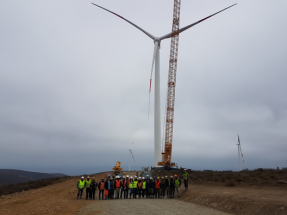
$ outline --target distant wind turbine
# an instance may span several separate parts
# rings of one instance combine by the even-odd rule
[[[238,144],[236,144],[238,147],[238,151],[239,165],[239,171],[241,171],[241,165],[240,158],[241,156],[244,164],[244,160],[242,151],[240,141],[239,134],[238,136]]]
[[[167,39],[179,34],[184,31],[219,13],[237,4],[234,4],[207,17],[196,22],[179,29],[177,32],[172,32],[167,34],[160,37],[156,37],[146,31],[140,27],[130,21],[119,15],[107,9],[96,4],[92,3],[94,5],[115,15],[124,20],[135,27],[141,31],[149,37],[154,41],[154,50],[153,54],[151,72],[149,92],[151,92],[152,77],[154,65],[155,67],[155,85],[154,108],[154,147],[155,151],[154,158],[154,162],[155,166],[158,166],[157,163],[162,160],[161,147],[161,130],[160,103],[160,44],[162,40]]]

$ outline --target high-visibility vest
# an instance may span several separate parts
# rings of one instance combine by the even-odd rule
[[[85,181],[80,180],[78,186],[79,190],[80,189],[84,188],[85,184]]]
[[[179,187],[180,183],[179,179],[176,179],[175,182],[175,187]]]
[[[156,179],[155,184],[155,188],[158,189],[160,188],[160,181],[157,181]]]
[[[186,172],[187,173],[183,173],[183,179],[186,180],[188,179],[188,173]]]
[[[142,182],[138,182],[138,188],[141,189],[142,189]]]
[[[105,189],[105,182],[100,182],[100,189],[103,190]]]
[[[129,183],[129,188],[132,189],[133,187],[133,182],[131,180]]]
[[[120,183],[121,185],[120,181],[121,180],[116,180],[116,188],[120,188]]]
[[[137,188],[138,181],[134,181],[133,184],[133,188]]]
[[[146,181],[143,181],[142,188],[142,189],[146,189]]]
[[[86,182],[86,188],[90,188],[91,180],[87,181],[89,180],[84,181]]]

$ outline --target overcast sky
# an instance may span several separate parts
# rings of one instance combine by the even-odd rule
[[[154,159],[153,126],[153,86],[151,97],[151,114],[148,122],[149,86],[150,70],[153,51],[153,41],[140,31],[121,19],[91,4],[91,0],[49,0],[44,1],[30,0],[0,0],[0,167],[43,172],[58,172],[74,175],[110,170],[120,160],[124,169],[129,167],[129,149],[134,139],[133,152],[136,161],[131,163],[131,169],[153,165]],[[287,35],[286,0],[269,1],[265,0],[236,1],[224,0],[181,0],[180,27],[188,25],[235,3],[237,5],[207,20],[180,34],[175,105],[173,150],[172,161],[183,167],[199,170],[205,169],[220,170],[238,170],[237,134],[240,135],[244,160],[243,168],[255,169],[260,167],[265,168],[287,167],[287,101],[286,97],[287,85]],[[172,30],[173,0],[147,0],[143,1],[121,0],[95,0],[93,2],[109,9],[132,21],[155,36],[163,36]],[[170,38],[161,42],[161,118],[164,122],[170,44]]]

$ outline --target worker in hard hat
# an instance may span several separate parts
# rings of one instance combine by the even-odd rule
[[[128,184],[129,191],[130,200],[133,193],[133,177],[131,176],[129,180],[129,186]]]
[[[146,193],[146,181],[145,177],[142,177],[142,198],[144,198],[144,196]]]
[[[170,176],[169,181],[169,198],[174,198],[175,184],[175,182],[173,176]]]
[[[122,194],[124,194],[124,199],[127,198],[128,186],[129,179],[127,178],[129,177],[128,174],[126,178],[124,175],[121,181],[121,193],[120,198],[122,198]]]
[[[99,198],[100,200],[102,195],[102,201],[104,197],[105,186],[105,182],[103,177],[98,185],[99,193]]]
[[[180,198],[181,196],[180,188],[181,184],[181,181],[177,175],[175,175],[175,196],[176,198]]]
[[[88,200],[90,195],[90,190],[91,192],[90,185],[91,183],[90,176],[87,176],[87,180],[85,181],[86,195],[86,200]]]
[[[155,198],[159,198],[160,196],[160,186],[161,180],[160,182],[160,177],[157,177],[155,181],[155,188],[154,192],[155,194]]]
[[[146,184],[146,190],[145,193],[147,199],[148,197],[149,199],[150,195],[151,181],[149,175],[147,175],[147,179],[145,180]]]
[[[150,177],[150,183],[151,181],[149,193],[150,197],[150,198],[154,198],[155,186],[155,182],[154,178]]]
[[[83,175],[79,181],[78,180],[77,186],[78,190],[77,199],[80,198],[82,198],[83,190],[85,186],[84,176]]]
[[[116,176],[115,183],[116,188],[115,199],[119,199],[121,185],[121,181],[119,176]]]
[[[134,177],[133,186],[133,199],[134,199],[138,198],[136,197],[138,192],[138,183],[137,176]]]
[[[90,190],[91,188],[90,193],[90,199],[95,200],[95,196],[97,184],[97,182],[95,181],[95,177],[93,177],[90,185]]]
[[[109,195],[109,199],[114,199],[114,193],[116,192],[114,192],[116,188],[115,178],[110,178],[110,183],[111,187],[110,185]]]
[[[163,198],[165,197],[165,194],[166,186],[164,177],[161,178],[160,187],[160,197]]]
[[[106,189],[105,194],[106,195],[105,199],[108,199],[110,196],[111,184],[111,180],[110,182],[111,177],[109,176],[108,176],[106,181],[105,184],[105,191]]]
[[[138,190],[138,198],[140,199],[142,195],[142,184],[143,182],[140,176],[138,179],[138,188],[137,186]]]
[[[165,176],[164,181],[165,181],[166,191],[166,195],[168,199],[169,197],[169,180],[168,176]]]
[[[183,173],[183,177],[185,189],[185,191],[188,191],[188,174],[187,169],[184,169]]]

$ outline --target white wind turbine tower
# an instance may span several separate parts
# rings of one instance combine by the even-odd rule
[[[239,134],[238,136],[238,144],[236,144],[238,147],[238,151],[239,165],[239,171],[241,171],[241,165],[240,158],[241,156],[244,164],[244,160],[242,151],[240,141]]]
[[[134,155],[133,157],[132,150],[132,145],[130,150],[129,148],[129,172],[130,170],[130,157],[131,155],[135,163]],[[133,146],[133,143],[132,144]]]
[[[162,40],[167,39],[184,31],[217,14],[237,4],[234,4],[207,17],[198,21],[194,23],[179,29],[176,33],[172,32],[167,34],[160,37],[156,37],[146,31],[123,17],[111,11],[96,4],[92,3],[94,5],[115,15],[124,20],[135,27],[141,31],[149,37],[154,41],[154,49],[152,61],[151,75],[150,84],[150,90],[151,88],[153,68],[155,66],[155,85],[154,108],[154,150],[155,148],[154,161],[156,167],[157,163],[162,160],[161,147],[161,128],[160,105],[160,44]]]

